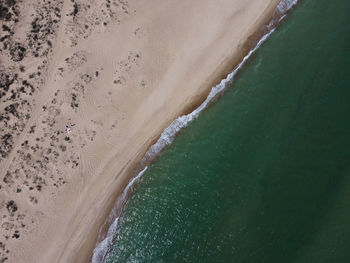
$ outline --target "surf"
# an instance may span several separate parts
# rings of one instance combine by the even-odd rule
[[[231,73],[230,73],[217,85],[212,88],[209,94],[202,104],[189,114],[180,116],[171,123],[162,133],[157,141],[147,151],[140,163],[139,172],[135,177],[130,180],[123,192],[117,200],[113,209],[110,214],[108,221],[109,228],[106,234],[100,233],[99,240],[103,239],[96,246],[93,252],[92,263],[102,263],[104,262],[109,251],[118,234],[118,230],[120,225],[120,218],[125,208],[128,199],[151,163],[173,142],[179,132],[188,126],[192,122],[200,116],[201,112],[207,108],[212,103],[220,97],[226,89],[234,80],[237,74],[242,68],[248,60],[271,35],[277,28],[280,23],[284,20],[287,15],[297,4],[299,0],[282,0],[277,7],[271,21],[266,25],[262,27],[258,34],[262,35],[262,36],[248,53],[234,69]]]

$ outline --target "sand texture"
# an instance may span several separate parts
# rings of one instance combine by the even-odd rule
[[[246,51],[245,44],[261,25],[268,22],[279,0],[146,0],[98,0],[94,1],[80,0],[0,0],[0,227],[0,262],[13,262],[20,263],[89,262],[98,237],[99,230],[109,213],[116,198],[130,178],[131,173],[147,149],[176,117],[189,110],[207,95],[210,88],[232,69]],[[71,126],[72,132],[67,134],[66,125]]]

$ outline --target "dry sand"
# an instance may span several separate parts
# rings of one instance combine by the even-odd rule
[[[21,0],[2,0],[0,7],[0,58],[0,161],[1,178],[0,185],[0,262],[32,263],[49,262],[89,262],[98,236],[99,229],[108,215],[116,198],[130,178],[131,173],[147,149],[175,118],[203,100],[210,88],[232,69],[246,51],[244,47],[249,39],[272,15],[279,0],[180,0],[176,1],[156,0],[98,0],[94,1],[72,0],[49,1]],[[67,134],[65,125],[71,125],[72,132]]]

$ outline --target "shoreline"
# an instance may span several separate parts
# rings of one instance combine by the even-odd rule
[[[71,146],[62,157],[70,155],[75,157],[68,163],[63,159],[56,164],[63,167],[59,174],[63,174],[65,182],[61,189],[46,187],[41,193],[36,195],[38,205],[33,207],[17,196],[15,200],[18,205],[18,209],[29,214],[34,226],[21,236],[21,240],[8,242],[12,249],[9,262],[90,262],[101,227],[106,221],[116,201],[139,168],[140,163],[150,146],[154,144],[167,126],[179,116],[191,112],[205,100],[211,89],[235,68],[252,47],[255,38],[263,26],[270,22],[279,0],[256,0],[251,3],[239,3],[228,10],[232,3],[222,0],[222,7],[210,1],[198,3],[188,3],[184,1],[180,7],[154,0],[146,4],[136,1],[133,6],[129,6],[126,18],[119,23],[111,24],[106,30],[77,40],[68,38],[65,31],[66,23],[60,26],[55,49],[44,84],[46,90],[37,96],[38,102],[33,111],[40,112],[41,107],[47,107],[47,95],[54,94],[60,106],[61,115],[48,116],[55,119],[54,127],[63,127],[69,118],[76,125],[67,145]],[[71,98],[65,97],[73,83],[79,107],[71,104]],[[29,121],[44,129],[45,121],[41,126],[42,117],[35,115]],[[83,87],[75,85],[77,76],[85,83]],[[196,15],[179,22],[179,15]],[[13,198],[9,189],[3,198]],[[70,10],[67,6],[69,1],[65,1],[62,10]],[[164,31],[160,22],[167,23],[168,29]],[[208,15],[205,25],[200,22]],[[26,197],[31,197],[30,192],[26,193]],[[77,33],[73,29],[72,36]],[[17,149],[21,145],[18,140]],[[144,11],[138,16],[139,10]],[[65,138],[63,132],[61,141]],[[131,15],[133,8],[135,15]]]
[[[169,125],[158,138],[148,149],[137,167],[133,169],[129,174],[131,178],[127,183],[123,191],[119,194],[111,212],[102,227],[101,225],[98,241],[94,250],[92,263],[104,262],[106,255],[110,252],[110,247],[113,243],[117,235],[117,231],[120,225],[119,220],[125,208],[125,204],[132,194],[134,187],[137,187],[140,179],[150,166],[173,142],[178,133],[185,128],[194,120],[199,117],[202,111],[204,110],[222,96],[225,91],[242,69],[246,62],[255,52],[270,36],[276,29],[291,10],[297,4],[298,0],[292,0],[285,10],[275,10],[273,14],[265,24],[262,24],[258,30],[248,38],[242,49],[234,58],[228,61],[236,61],[227,63],[225,68],[231,70],[227,73],[222,73],[223,77],[220,77],[213,81],[213,83],[220,83],[212,85],[208,92],[204,92],[203,96],[199,95],[200,98],[195,101],[184,110],[180,116]],[[156,144],[161,143],[161,138],[171,126],[176,125],[175,122],[183,117],[187,117],[199,110],[198,113],[182,127],[173,134],[174,138],[159,150],[147,160],[147,155]],[[210,99],[211,92],[220,85],[225,85],[219,92],[218,90]],[[237,58],[241,52],[241,57]],[[203,106],[207,100],[207,105]],[[233,70],[230,66],[234,65]],[[222,84],[225,80],[227,82]]]
[[[277,6],[280,1],[271,0],[271,5],[266,12],[262,14],[262,22],[255,25],[255,30],[250,34],[241,49],[233,50],[232,54],[226,57],[225,60],[212,75],[207,77],[205,82],[209,83],[203,85],[207,88],[201,90],[190,102],[184,104],[177,114],[177,116],[185,115],[190,113],[197,108],[206,99],[212,88],[229,74],[240,62],[254,45],[256,42],[250,38],[259,40],[259,35],[262,36],[261,28],[268,24],[272,19]],[[81,262],[77,260],[83,255],[88,253],[89,263],[93,255],[93,251],[106,234],[110,225],[107,222],[109,216],[119,198],[130,181],[137,176],[141,169],[140,164],[146,153],[149,148],[156,143],[164,129],[171,124],[172,120],[170,119],[167,124],[163,125],[163,127],[158,129],[160,131],[147,140],[150,141],[144,145],[136,154],[135,158],[129,160],[128,164],[118,174],[118,179],[124,175],[121,185],[118,186],[113,197],[109,199],[108,204],[104,209],[103,215],[101,221],[97,224],[99,227],[99,233],[95,240],[94,245],[92,250],[78,252],[73,262]]]

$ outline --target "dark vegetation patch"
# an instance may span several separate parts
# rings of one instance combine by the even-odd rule
[[[4,96],[5,96],[8,91],[9,91],[10,87],[17,79],[17,75],[9,74],[8,74],[4,72],[0,72],[0,99]]]
[[[13,238],[19,239],[18,238],[20,237],[19,232],[18,230],[15,230],[15,232],[12,237]]]
[[[63,153],[64,152],[65,152],[67,148],[65,145],[60,145],[59,147]]]
[[[77,3],[75,2],[73,6],[73,14],[72,12],[73,16],[76,16],[79,10]]]
[[[77,109],[79,105],[78,102],[77,94],[73,93],[70,95],[72,96],[71,99],[71,107],[76,110]]]
[[[13,215],[18,209],[18,208],[16,204],[13,200],[12,200],[8,202],[6,206],[7,209],[10,214]]]
[[[51,52],[52,48],[52,40],[58,26],[58,23],[61,17],[61,7],[62,2],[50,1],[43,5],[38,8],[36,16],[33,19],[31,23],[31,29],[27,36],[28,47],[30,48],[31,54],[35,57],[45,57]]]
[[[23,45],[24,44],[18,43],[20,42],[16,42],[12,44],[9,51],[10,51],[10,55],[12,60],[16,62],[22,61],[25,55],[27,50]]]
[[[0,62],[3,58],[10,63],[0,65],[0,163],[14,150],[14,145],[23,131],[27,128],[29,134],[23,134],[24,139],[18,143],[15,156],[12,160],[9,168],[0,175],[0,190],[12,191],[15,196],[21,196],[23,191],[31,191],[32,195],[29,201],[37,205],[39,193],[43,191],[48,181],[55,182],[62,176],[63,172],[55,167],[59,158],[64,158],[61,153],[66,146],[59,148],[60,141],[64,141],[64,133],[58,133],[59,141],[50,141],[56,146],[45,145],[44,141],[50,139],[42,134],[43,130],[37,130],[35,125],[28,125],[35,102],[31,96],[40,86],[44,81],[43,77],[47,67],[61,15],[62,0],[56,1],[38,1],[32,2],[35,6],[34,13],[28,15],[31,19],[25,40],[21,41],[14,37],[18,21],[24,17],[19,14],[19,4],[25,4],[25,1],[9,0],[0,0]],[[9,251],[4,241],[11,239],[16,240],[21,239],[21,229],[31,227],[24,223],[25,214],[20,213],[20,208],[14,199],[4,200],[0,207],[1,227],[9,228],[0,238],[0,263],[8,260]],[[52,117],[51,105],[46,105],[48,110],[42,113],[47,124],[44,132],[48,134],[55,132],[52,128],[56,115]],[[38,65],[32,72],[32,67],[25,68],[27,57],[38,57],[34,62]],[[59,187],[66,182],[62,178]],[[40,142],[36,143],[35,138],[39,138]]]
[[[1,141],[0,154],[2,158],[6,158],[11,150],[12,150],[13,146],[13,138],[11,134],[7,133],[1,137]]]
[[[12,19],[16,22],[18,22],[18,18],[17,18],[19,14],[18,9],[18,7],[15,0],[1,0],[0,3],[0,20],[9,21]]]

